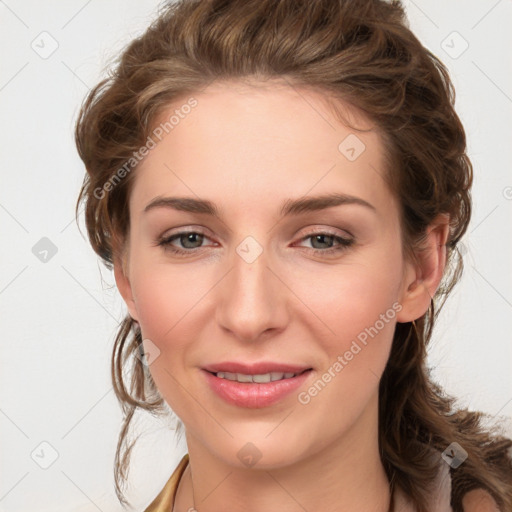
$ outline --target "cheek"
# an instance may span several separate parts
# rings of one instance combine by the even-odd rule
[[[362,332],[376,323],[381,327],[381,315],[385,315],[388,324],[390,320],[394,320],[396,309],[392,305],[397,302],[401,271],[400,260],[390,255],[379,259],[375,258],[351,264],[332,267],[322,280],[321,274],[311,274],[304,279],[298,280],[293,284],[298,296],[307,298],[307,305],[323,322],[335,344],[343,346],[349,340],[355,338]]]
[[[398,281],[401,269],[400,265],[393,264],[393,258],[385,258],[372,265],[352,265],[329,280],[329,285],[320,292],[310,295],[312,302],[307,304],[329,328],[325,336],[315,335],[316,342],[325,355],[317,378],[310,387],[302,390],[298,400],[308,412],[313,428],[323,429],[327,438],[348,427],[358,417],[365,406],[377,392],[380,378],[388,360],[396,322],[396,317],[401,308],[397,300]]]
[[[138,267],[133,267],[132,288],[134,293],[143,340],[151,340],[154,352],[158,355],[150,365],[149,370],[158,390],[171,409],[180,417],[187,417],[187,407],[190,407],[190,397],[182,391],[187,380],[185,359],[192,340],[197,338],[198,323],[193,320],[202,299],[208,289],[198,276],[197,280],[191,280],[190,273],[183,272],[178,265],[160,265],[139,260]]]
[[[171,264],[163,262],[157,262],[149,255],[135,249],[132,261],[131,272],[131,279],[132,289],[143,337],[151,339],[163,351],[169,349],[172,341],[173,350],[179,348],[180,344],[187,338],[183,331],[190,327],[190,319],[211,287],[200,273],[191,272],[185,268],[186,264]]]
[[[316,344],[324,354],[317,384],[312,388],[304,390],[301,403],[312,405],[310,411],[316,410],[320,419],[332,414],[333,424],[343,423],[352,418],[377,390],[380,377],[387,363],[394,333],[397,315],[402,308],[398,301],[402,267],[399,250],[380,251],[367,254],[368,258],[355,260],[353,264],[340,266],[330,272],[324,286],[319,287],[312,277],[301,284],[302,288],[298,293],[306,294],[308,289],[317,291],[308,294],[308,306],[323,323],[317,321],[313,324],[318,326],[313,334]],[[334,403],[340,406],[334,410],[329,409]]]
[[[173,347],[177,342],[179,345],[179,339],[172,335],[182,331],[187,323],[187,315],[193,315],[194,306],[198,305],[205,293],[200,284],[191,283],[189,279],[180,278],[179,274],[167,272],[165,276],[163,272],[158,275],[140,275],[139,287],[135,281],[136,304],[142,332],[145,337],[153,338],[163,345],[168,340],[173,340]]]

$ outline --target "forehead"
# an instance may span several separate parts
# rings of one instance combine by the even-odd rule
[[[223,197],[223,204],[236,199],[247,204],[275,197],[299,197],[309,193],[323,193],[336,191],[359,196],[370,202],[384,205],[390,195],[382,178],[385,172],[382,140],[378,131],[372,123],[349,105],[335,102],[343,116],[353,127],[346,126],[330,107],[329,98],[325,92],[292,86],[281,80],[264,82],[244,83],[234,81],[216,82],[201,92],[180,98],[159,115],[153,126],[163,126],[172,116],[179,121],[155,146],[138,166],[131,201],[139,210],[155,196],[164,194],[196,196],[213,199]],[[180,109],[192,96],[196,102],[194,108]]]

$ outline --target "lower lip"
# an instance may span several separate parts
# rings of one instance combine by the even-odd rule
[[[229,403],[240,407],[253,408],[264,408],[276,403],[299,388],[308,378],[313,370],[308,370],[294,377],[266,383],[240,383],[236,381],[220,378],[205,370],[203,370],[209,385],[215,393]]]

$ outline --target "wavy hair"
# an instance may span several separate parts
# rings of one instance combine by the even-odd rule
[[[454,401],[431,378],[426,362],[427,348],[436,319],[446,299],[463,272],[463,261],[459,245],[471,218],[472,165],[466,153],[466,135],[454,108],[455,94],[447,69],[441,61],[421,44],[409,28],[403,7],[399,1],[365,0],[182,0],[160,6],[158,15],[143,34],[131,41],[115,60],[108,75],[89,92],[81,106],[75,128],[76,147],[87,171],[76,206],[77,219],[83,202],[88,236],[93,248],[109,270],[123,252],[129,229],[128,201],[136,169],[118,173],[146,141],[157,118],[176,100],[199,92],[216,80],[284,79],[291,87],[306,87],[324,94],[335,110],[338,98],[357,108],[374,122],[386,143],[386,178],[399,203],[403,249],[412,257],[420,247],[428,225],[439,214],[449,214],[450,232],[446,245],[447,263],[442,281],[425,314],[414,322],[397,323],[389,359],[379,385],[379,443],[381,459],[389,479],[400,486],[420,511],[426,511],[427,496],[440,460],[428,457],[429,449],[444,450],[451,442],[458,442],[469,455],[459,468],[450,470],[452,478],[452,506],[455,512],[462,512],[462,496],[474,487],[487,490],[503,510],[512,510],[512,476],[508,451],[512,442],[497,431],[497,427],[483,427],[484,414],[457,408]],[[137,408],[157,415],[169,412],[151,376],[137,354],[142,341],[139,325],[128,315],[119,325],[111,361],[112,382],[124,415],[114,463],[116,494],[123,504],[127,503],[121,487],[127,481],[132,444],[126,443],[132,419]]]

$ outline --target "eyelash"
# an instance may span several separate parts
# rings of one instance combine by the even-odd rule
[[[300,242],[316,236],[325,236],[333,238],[339,245],[326,249],[311,249],[314,254],[325,255],[329,255],[340,252],[349,248],[356,240],[352,238],[345,238],[327,231],[314,231],[301,238]],[[179,256],[187,256],[203,248],[201,247],[186,250],[177,248],[171,245],[172,242],[184,235],[195,234],[208,238],[205,233],[198,231],[181,231],[170,236],[159,239],[156,245],[163,247],[164,251],[168,251]]]

